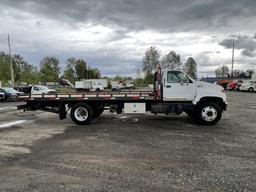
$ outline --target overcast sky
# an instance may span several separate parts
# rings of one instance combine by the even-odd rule
[[[213,75],[215,67],[225,64],[231,64],[231,56],[232,38],[236,38],[235,65],[236,69],[256,68],[256,0],[250,0],[134,0],[0,0],[0,51],[7,51],[7,33],[10,33],[13,53],[21,54],[30,64],[39,65],[41,59],[46,56],[57,56],[64,69],[66,59],[70,57],[84,58],[92,67],[98,67],[104,75],[136,75],[137,69],[141,66],[143,54],[148,47],[155,46],[161,51],[162,56],[173,50],[181,55],[183,62],[190,56],[194,57],[198,65],[199,76]]]

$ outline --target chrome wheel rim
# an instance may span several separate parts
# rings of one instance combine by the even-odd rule
[[[204,120],[208,122],[214,121],[217,117],[217,111],[214,107],[210,106],[206,106],[208,107],[204,107],[202,110],[201,115]]]
[[[85,121],[88,117],[88,110],[86,108],[82,107],[78,107],[75,111],[74,114],[75,118],[79,121]]]

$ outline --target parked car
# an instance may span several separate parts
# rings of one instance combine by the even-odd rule
[[[70,87],[74,87],[74,86],[69,80],[65,79],[61,79],[59,83],[61,86]]]
[[[126,81],[125,84],[125,88],[130,89],[134,89],[135,88],[134,84],[130,81]]]
[[[27,86],[21,87],[23,86],[15,87],[13,88],[15,89],[19,92],[24,92],[26,94],[55,94],[56,92],[56,90],[54,89],[49,89],[48,87],[39,85],[32,85],[34,86],[30,85],[32,86]]]
[[[227,89],[228,85],[229,84],[233,82],[233,80],[223,79],[224,80],[220,80],[216,83],[221,86],[225,89]]]
[[[228,84],[227,89],[230,90],[239,90],[239,88],[244,81],[242,80],[234,80],[234,81]]]
[[[247,82],[247,80],[241,80],[241,81],[237,83],[236,90],[239,91],[240,91],[240,88],[243,83]]]
[[[4,92],[1,92],[1,90],[0,90],[0,101],[4,101],[4,98],[5,98],[5,93]],[[1,88],[0,88],[1,89]]]
[[[251,80],[247,82],[242,84],[240,87],[240,90],[243,91],[250,91],[251,92],[256,91],[256,80]]]
[[[124,88],[123,83],[123,81],[111,81],[111,87],[112,91],[122,91],[120,90]]]
[[[35,86],[31,86],[31,93],[29,94],[55,94],[56,92],[56,90],[52,89],[47,88],[49,87],[38,85],[33,85]]]
[[[1,88],[0,89],[0,99],[4,101],[13,101],[17,99],[17,96],[25,94],[22,92],[20,92],[10,87],[3,87]]]

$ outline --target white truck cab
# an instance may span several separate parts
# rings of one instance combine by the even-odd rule
[[[163,100],[166,101],[192,101],[194,105],[195,104],[200,101],[201,98],[206,97],[217,97],[223,100],[223,102],[226,102],[226,95],[223,87],[222,87],[218,85],[200,81],[193,80],[193,79],[184,73],[180,71],[177,71],[163,70],[162,76],[163,88]]]
[[[161,81],[157,84],[162,83],[161,89],[162,99],[166,106],[171,105],[168,103],[183,103],[181,112],[182,111],[186,112],[189,116],[195,116],[204,124],[214,124],[219,121],[223,110],[226,110],[227,101],[225,92],[224,88],[218,85],[200,81],[193,80],[190,76],[186,74],[181,71],[179,71],[164,69],[161,74]],[[191,109],[187,108],[185,104],[192,107]]]

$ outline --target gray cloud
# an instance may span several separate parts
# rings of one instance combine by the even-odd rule
[[[106,40],[110,41],[117,41],[122,39],[129,38],[128,34],[127,36],[127,31],[126,30],[118,29],[116,31],[115,29],[113,33],[110,38],[109,36],[109,39]]]
[[[95,68],[99,68],[103,74],[103,75],[107,75],[111,76],[120,75],[134,76],[136,73],[137,69],[141,66],[141,62],[139,60],[122,58],[122,56],[118,55],[116,51],[109,51],[105,50],[97,51],[83,51],[85,52],[78,51],[74,52],[66,51],[57,51],[44,49],[40,49],[40,52],[36,52],[34,53],[27,51],[22,51],[21,49],[17,49],[15,53],[20,54],[22,53],[23,58],[29,58],[30,64],[34,64],[32,65],[39,67],[40,60],[45,57],[48,56],[54,56],[58,58],[60,62],[62,71],[65,68],[66,62],[68,58],[72,57],[84,59],[90,67]]]
[[[26,0],[22,1],[18,0],[2,0],[1,4],[45,17],[55,18],[54,19],[67,22],[70,24],[84,23],[91,22],[105,24],[122,27],[131,30],[152,29],[174,31],[200,30],[208,30],[202,27],[226,27],[230,25],[229,21],[242,17],[246,18],[251,16],[255,16],[256,10],[255,8],[256,4],[256,0],[233,0],[232,3],[228,0],[194,0],[196,1],[186,0],[181,1],[179,0],[125,0],[74,0]]]
[[[225,47],[225,48],[229,48],[229,49],[233,47],[233,40],[234,38],[235,45],[235,49],[242,50],[241,54],[244,56],[251,57],[252,57],[256,56],[256,43],[255,34],[254,36],[240,35],[233,35],[225,39],[219,43],[221,45]]]
[[[194,55],[200,66],[202,71],[206,71],[222,63],[225,57],[230,61],[230,56],[220,51],[217,45],[220,38],[228,37],[218,44],[228,49],[232,47],[232,42],[230,34],[239,32],[246,35],[236,35],[236,49],[241,50],[241,56],[246,56],[251,59],[256,55],[256,47],[255,42],[256,38],[248,35],[254,33],[256,20],[256,1],[254,0],[176,0],[21,0],[0,0],[0,16],[3,16],[1,32],[7,33],[8,32],[13,33],[12,38],[14,41],[13,46],[15,51],[23,55],[34,64],[38,64],[42,57],[53,54],[60,58],[61,62],[65,64],[65,59],[71,56],[80,57],[85,59],[93,66],[101,68],[104,73],[110,75],[119,74],[134,74],[139,66],[144,50],[148,47],[153,45],[166,52],[170,50],[183,51],[185,55]],[[90,35],[86,36],[88,28],[99,25],[110,28],[113,31],[104,35],[104,30],[92,30]],[[6,34],[0,38],[0,49],[6,48]],[[177,32],[185,32],[185,35],[175,36]],[[143,35],[146,30],[151,30],[144,37]],[[90,42],[90,37],[94,38]],[[142,35],[138,37],[141,31]],[[210,51],[207,52],[208,46]]]

